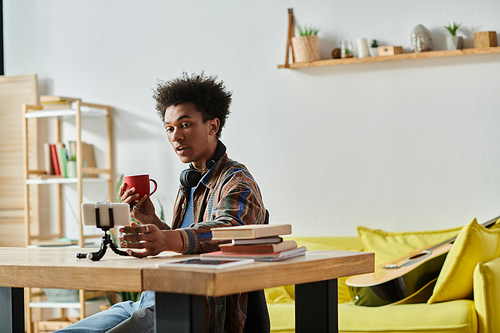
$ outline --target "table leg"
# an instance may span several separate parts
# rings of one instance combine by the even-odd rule
[[[309,332],[319,332],[338,333],[338,301],[337,278],[331,280],[295,285],[295,313],[296,333]]]
[[[156,306],[155,307],[155,323],[156,333],[176,332],[195,333],[201,333],[205,332],[205,303],[206,297],[183,294],[166,293],[156,292],[155,297]]]
[[[24,288],[0,287],[0,321],[1,325],[0,330],[1,332],[16,333],[25,333],[24,312]]]

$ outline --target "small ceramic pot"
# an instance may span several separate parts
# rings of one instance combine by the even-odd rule
[[[459,36],[460,37],[452,36],[448,36],[446,39],[447,50],[452,50],[463,49],[463,37]]]

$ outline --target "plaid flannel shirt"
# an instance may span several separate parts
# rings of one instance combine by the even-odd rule
[[[219,244],[227,242],[212,240],[211,228],[255,224],[264,224],[266,212],[258,185],[244,165],[230,159],[225,155],[204,175],[193,193],[193,214],[195,223],[188,228],[180,230],[184,244],[182,253],[187,254],[210,252],[219,250]],[[222,297],[208,297],[206,304],[206,332],[242,332],[246,318],[248,294],[238,294]],[[178,229],[182,222],[188,203],[186,193],[187,189],[180,185],[173,211],[172,229]]]

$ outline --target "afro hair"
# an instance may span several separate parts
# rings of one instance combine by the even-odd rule
[[[153,96],[156,101],[156,110],[163,122],[167,107],[178,105],[187,102],[193,102],[196,106],[197,111],[201,113],[204,122],[217,118],[220,120],[220,128],[216,136],[220,138],[222,129],[230,112],[229,109],[232,93],[226,90],[223,81],[217,82],[217,76],[206,76],[203,71],[200,75],[194,73],[190,76],[184,71],[182,76],[168,81],[159,80],[158,84]]]

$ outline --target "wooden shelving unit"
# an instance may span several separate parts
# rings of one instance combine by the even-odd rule
[[[87,308],[92,307],[95,309],[103,305],[102,300],[95,297],[101,297],[106,293],[91,291],[79,290],[79,298],[83,301],[53,301],[45,300],[46,297],[42,289],[37,289],[34,291],[30,290],[31,294],[31,298],[29,302],[26,306],[27,313],[31,314],[32,309],[40,311],[42,309],[59,309],[59,313],[57,318],[38,320],[31,328],[31,322],[25,331],[34,333],[43,332],[52,332],[63,328],[81,319],[79,317],[71,317],[67,316],[66,310],[70,309],[74,309],[85,312]],[[33,288],[25,288],[29,290]]]
[[[78,247],[84,247],[85,240],[91,238],[100,238],[102,235],[84,235],[81,208],[83,197],[83,185],[87,183],[100,183],[107,187],[109,196],[108,201],[112,202],[114,198],[114,174],[112,116],[112,108],[109,106],[82,102],[80,99],[65,98],[68,102],[68,108],[62,109],[58,106],[54,107],[49,104],[45,105],[23,105],[23,112],[24,171],[25,195],[24,211],[25,215],[25,246],[32,246],[41,241],[53,241],[63,237],[63,202],[62,187],[68,184],[76,184],[78,200],[75,208],[79,221],[79,230]],[[76,177],[68,178],[47,174],[45,170],[30,168],[28,161],[28,147],[33,144],[32,140],[39,141],[36,137],[29,135],[30,128],[29,123],[41,118],[47,118],[51,121],[55,121],[55,142],[62,142],[62,122],[70,120],[75,124],[74,132],[68,134],[76,143]],[[107,152],[107,167],[103,168],[91,167],[83,167],[82,118],[95,117],[105,120],[107,124],[107,143],[105,148]],[[43,291],[34,291],[26,287],[25,296],[25,306],[27,322],[27,332],[31,333],[33,328],[31,324],[32,308],[59,308],[61,316],[64,320],[64,309],[72,308],[80,310],[80,318],[85,318],[85,310],[89,299],[106,295],[102,292],[96,293],[79,289],[78,302],[51,302],[43,301]],[[57,223],[57,233],[40,233],[41,217],[32,211],[30,196],[30,186],[56,186],[56,201],[57,221],[44,223]],[[32,224],[38,227],[38,234],[32,234]],[[100,177],[92,178],[87,178],[83,175],[100,175]],[[64,325],[63,319],[58,325]],[[33,145],[39,147],[38,141]],[[35,331],[39,327],[35,325]]]
[[[88,236],[83,234],[83,223],[81,213],[81,205],[83,198],[83,183],[101,182],[107,183],[109,196],[109,202],[113,201],[114,184],[113,171],[114,168],[113,161],[112,128],[112,111],[111,107],[104,105],[85,103],[78,99],[70,99],[72,103],[72,107],[68,109],[51,109],[51,105],[24,105],[24,123],[25,153],[27,158],[28,136],[27,130],[29,119],[52,118],[56,121],[56,141],[61,142],[61,122],[70,118],[75,119],[76,129],[76,148],[77,176],[74,178],[66,178],[46,175],[45,170],[30,170],[26,161],[25,168],[25,191],[26,195],[25,206],[26,246],[32,245],[34,240],[45,240],[53,238],[61,238],[63,221],[62,212],[62,197],[61,193],[63,184],[77,184],[78,200],[79,236],[78,243],[79,247],[83,247],[86,238],[96,238],[101,236],[92,235]],[[57,184],[58,210],[58,230],[57,234],[43,235],[31,235],[30,220],[29,214],[30,210],[29,200],[27,200],[29,191],[28,187],[31,185],[44,185],[46,184]],[[81,121],[82,117],[98,117],[107,120],[107,140],[108,168],[82,167],[82,154]],[[92,175],[105,175],[105,178],[84,178],[83,174]]]
[[[292,69],[327,66],[343,65],[367,63],[381,62],[402,60],[419,59],[430,58],[447,57],[471,55],[491,54],[500,53],[500,47],[493,47],[489,48],[473,48],[458,50],[433,51],[417,53],[406,53],[389,56],[383,56],[359,58],[339,59],[328,59],[306,62],[296,62],[282,65],[278,65],[278,68],[288,68]]]

